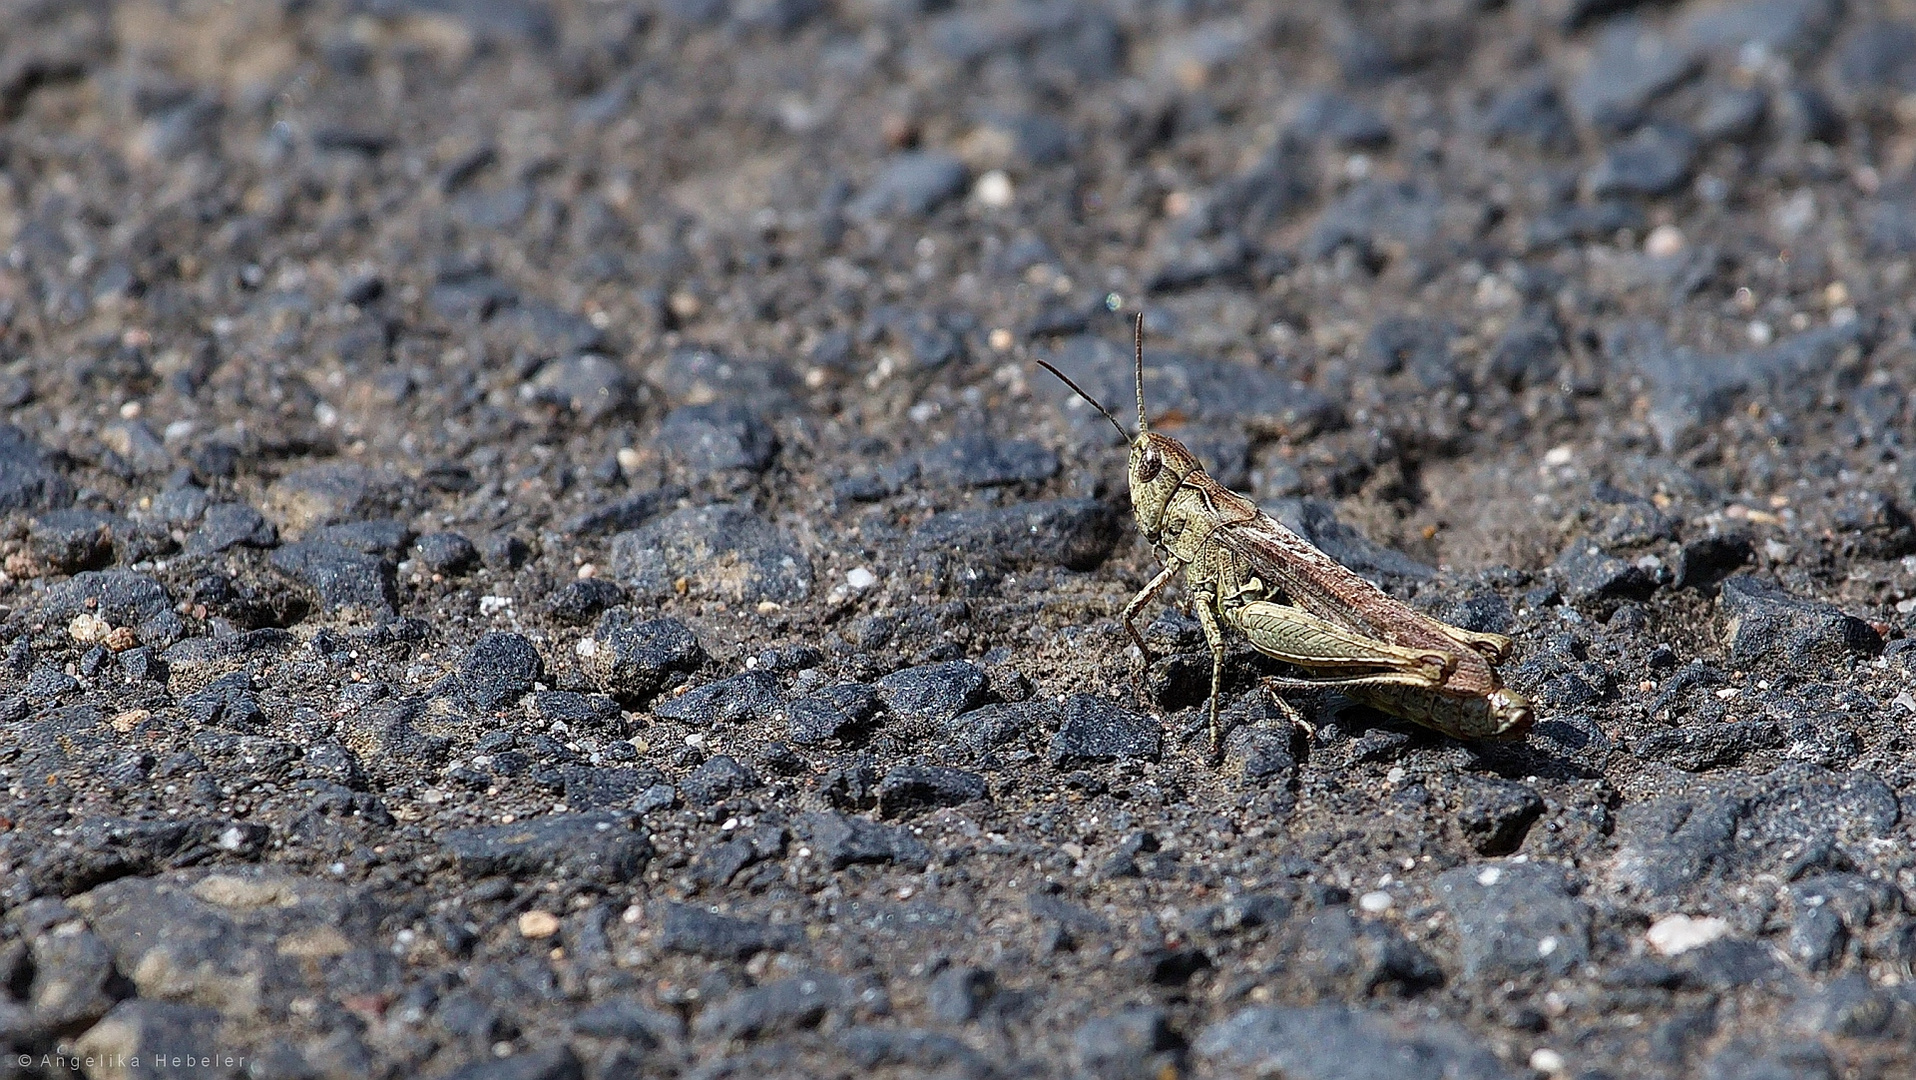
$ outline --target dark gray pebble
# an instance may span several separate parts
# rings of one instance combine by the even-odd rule
[[[695,635],[682,621],[666,618],[640,620],[628,609],[618,608],[605,612],[594,631],[597,648],[587,665],[598,677],[605,692],[628,707],[643,707],[670,684],[697,670],[706,656]]]
[[[696,593],[738,603],[801,601],[811,594],[814,572],[809,558],[793,538],[743,507],[724,504],[679,510],[656,522],[612,537],[609,565],[611,573],[639,594],[661,597],[677,594],[677,582],[684,578]]]
[[[987,690],[989,680],[984,670],[973,662],[957,660],[905,669],[884,677],[877,684],[877,695],[892,715],[925,723],[941,724],[981,703]]]
[[[749,767],[727,755],[720,755],[709,759],[679,780],[679,789],[688,803],[695,806],[709,806],[730,797],[759,787],[761,782],[758,777]]]
[[[478,567],[480,563],[479,552],[470,540],[461,534],[453,532],[434,532],[420,536],[414,541],[412,550],[414,558],[430,573],[451,576],[462,575]]]
[[[886,773],[878,787],[878,805],[881,816],[894,818],[941,807],[955,806],[989,797],[989,789],[984,777],[964,770],[933,766],[898,766]]]
[[[1059,769],[1069,769],[1092,763],[1132,759],[1156,761],[1160,753],[1162,736],[1160,721],[1124,709],[1105,699],[1086,694],[1073,694],[1064,704],[1062,725],[1051,741],[1049,754],[1052,764]]]

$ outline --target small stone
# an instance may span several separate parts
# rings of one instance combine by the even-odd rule
[[[592,640],[598,644],[586,663],[606,692],[627,707],[642,708],[670,684],[697,670],[706,656],[692,630],[676,619],[662,618],[640,621],[628,609],[616,608],[602,615]]]
[[[1881,637],[1864,622],[1820,601],[1791,596],[1778,586],[1749,575],[1739,575],[1723,580],[1718,604],[1726,619],[1723,635],[1733,660],[1744,663],[1768,657],[1787,664],[1838,663],[1850,656],[1873,654],[1881,649]]]
[[[1015,188],[1010,177],[1004,170],[996,169],[987,172],[980,177],[973,188],[973,195],[981,205],[995,209],[1001,209],[1011,206],[1015,200]]]
[[[644,832],[635,829],[627,818],[611,815],[562,814],[504,825],[452,830],[442,835],[442,845],[457,860],[461,873],[473,878],[500,875],[521,879],[555,871],[580,880],[611,883],[634,880],[651,857],[652,847]]]
[[[306,539],[334,544],[396,563],[400,559],[413,535],[410,529],[402,522],[390,518],[340,523],[318,527],[310,532]]]
[[[785,699],[776,677],[769,671],[753,670],[708,684],[676,696],[655,706],[653,714],[662,719],[674,720],[704,729],[714,728],[722,724],[740,724],[769,719],[778,713],[785,704]]]
[[[804,600],[811,592],[813,577],[810,559],[791,537],[743,507],[721,504],[676,511],[663,519],[613,537],[609,562],[612,573],[635,591],[648,596],[672,596],[685,586],[702,595],[737,603],[755,603],[764,599],[787,604]]]
[[[1672,225],[1664,224],[1654,228],[1644,242],[1644,253],[1654,258],[1670,258],[1682,252],[1685,246],[1685,238],[1681,230]]]
[[[1460,942],[1465,978],[1495,981],[1531,971],[1560,976],[1576,969],[1590,957],[1590,908],[1570,894],[1562,869],[1542,863],[1493,863],[1461,866],[1438,875],[1435,892],[1454,922]]]
[[[979,431],[961,435],[910,456],[904,464],[915,469],[921,480],[929,484],[958,487],[981,487],[1040,483],[1057,475],[1060,463],[1055,452],[1038,444],[1024,440],[1001,439]]]
[[[891,713],[899,717],[930,724],[940,724],[982,703],[989,681],[986,672],[970,661],[949,661],[900,670],[882,678],[877,685],[877,694]]]
[[[522,537],[503,531],[490,534],[482,539],[479,544],[481,558],[488,567],[496,571],[510,571],[519,569],[533,556],[533,549]]]
[[[358,611],[389,616],[398,613],[392,563],[337,544],[320,542],[301,542],[280,547],[271,556],[272,565],[313,587],[328,610],[344,612]]]
[[[1587,540],[1573,540],[1562,552],[1552,567],[1552,573],[1562,585],[1565,597],[1574,602],[1645,600],[1656,588],[1656,579],[1636,564],[1609,555]]]
[[[1661,956],[1675,956],[1710,943],[1724,936],[1729,930],[1729,923],[1721,918],[1708,916],[1698,917],[1677,913],[1658,918],[1645,933],[1645,942]]]
[[[1088,1020],[1077,1029],[1072,1038],[1073,1054],[1083,1076],[1154,1077],[1178,1074],[1182,1040],[1172,1031],[1167,1010],[1157,1006],[1140,1006]]]
[[[1057,769],[1071,769],[1087,764],[1132,759],[1155,761],[1159,757],[1161,745],[1161,726],[1157,720],[1125,710],[1106,700],[1087,694],[1074,694],[1064,703],[1064,722],[1050,744],[1050,760]]]
[[[752,770],[731,756],[720,755],[709,759],[681,779],[678,786],[689,804],[697,806],[710,806],[734,795],[759,787],[761,782]]]
[[[967,171],[960,159],[939,151],[919,151],[900,155],[892,159],[847,208],[853,216],[866,219],[926,216],[946,202],[963,194],[967,184]]]
[[[207,1058],[210,1049],[218,1046],[222,1031],[222,1017],[218,1011],[200,1006],[132,998],[122,1001],[74,1042],[73,1054],[99,1061],[198,1061]],[[156,1068],[146,1075],[166,1075],[164,1070]]]
[[[1451,343],[1457,331],[1447,322],[1408,316],[1390,316],[1380,321],[1367,336],[1361,360],[1365,370],[1377,375],[1390,375],[1408,369],[1425,389],[1437,389],[1452,385],[1456,377],[1455,366],[1451,356]]]
[[[668,951],[724,960],[746,960],[758,953],[792,948],[804,939],[800,928],[794,925],[769,923],[759,919],[748,920],[721,915],[700,907],[674,903],[665,905],[658,933],[658,946]]]
[[[559,768],[566,806],[578,811],[615,810],[634,806],[645,792],[663,781],[663,775],[651,767],[624,768],[585,766],[567,763]]]
[[[683,1021],[676,1015],[649,1008],[633,996],[618,996],[598,1001],[575,1014],[571,1020],[572,1029],[584,1035],[607,1039],[623,1039],[649,1049],[679,1038],[683,1033]]]
[[[1289,130],[1306,139],[1324,140],[1344,149],[1379,149],[1391,143],[1392,135],[1388,122],[1379,112],[1347,96],[1324,91],[1308,94],[1298,108]]]
[[[629,411],[638,401],[635,382],[620,363],[610,357],[590,352],[570,354],[543,365],[522,391],[524,397],[565,408],[585,423],[591,423]]]
[[[1674,569],[1674,585],[1679,588],[1708,588],[1718,583],[1730,572],[1746,564],[1754,558],[1754,548],[1748,536],[1740,533],[1703,535],[1686,540],[1679,549]]]
[[[1104,503],[1091,499],[1061,499],[990,509],[945,511],[928,518],[915,529],[910,540],[913,549],[946,563],[945,575],[975,574],[980,567],[1015,571],[1054,566],[1083,571],[1098,567],[1121,539],[1124,522]]]
[[[1754,138],[1760,131],[1769,106],[1768,98],[1760,91],[1752,88],[1728,87],[1715,90],[1707,99],[1695,122],[1696,134],[1705,143],[1742,143]]]
[[[467,573],[480,566],[480,557],[477,549],[470,540],[461,534],[453,532],[435,532],[420,536],[413,543],[413,555],[428,572],[451,577]]]
[[[1491,357],[1488,374],[1496,381],[1513,390],[1529,386],[1547,385],[1556,377],[1566,353],[1562,328],[1547,311],[1527,313],[1510,327],[1497,342]]]
[[[77,644],[92,645],[104,641],[113,628],[103,619],[91,613],[83,613],[75,616],[67,625],[67,633]]]
[[[870,687],[857,683],[846,683],[830,687],[790,702],[784,709],[790,742],[801,747],[856,742],[870,726],[882,708],[879,697]]]
[[[1629,742],[1632,753],[1645,760],[1661,762],[1686,771],[1698,772],[1740,762],[1756,751],[1781,748],[1789,740],[1782,726],[1770,720],[1688,723],[1679,728],[1653,730]]]
[[[846,1004],[849,993],[841,978],[823,973],[811,973],[779,980],[734,994],[724,1001],[707,1007],[694,1021],[693,1033],[701,1038],[721,1040],[750,1038],[761,1035],[805,1029],[817,1026],[833,1011]]]
[[[263,548],[273,547],[278,541],[277,529],[259,511],[244,503],[216,503],[208,506],[201,517],[200,527],[188,536],[185,547],[189,554],[208,554],[220,552],[239,545]]]
[[[1503,855],[1519,849],[1531,825],[1541,816],[1545,808],[1542,797],[1531,787],[1517,782],[1485,778],[1469,777],[1462,781],[1459,788],[1460,804],[1456,811],[1456,819],[1475,849],[1483,855]]]
[[[989,969],[955,966],[941,971],[933,978],[926,991],[926,1004],[935,1019],[948,1024],[964,1024],[976,1019],[985,1011],[997,991],[995,974]]]
[[[504,1057],[478,1061],[446,1074],[445,1080],[582,1080],[587,1074],[571,1047],[561,1045],[538,1048]]]
[[[1604,31],[1597,41],[1589,65],[1570,93],[1571,104],[1588,124],[1607,133],[1625,133],[1639,124],[1651,104],[1686,80],[1699,68],[1698,60],[1689,47],[1636,23],[1622,23]]]
[[[481,712],[496,712],[509,706],[532,690],[534,683],[543,677],[545,669],[543,659],[531,641],[521,634],[496,632],[483,635],[466,653],[460,664],[458,680],[462,696],[471,707]]]
[[[1366,1074],[1353,1071],[1353,1063],[1390,1063],[1387,1072],[1372,1072],[1396,1080],[1518,1080],[1519,1073],[1505,1065],[1478,1035],[1448,1020],[1398,1021],[1383,1012],[1357,1006],[1328,1004],[1305,1007],[1256,1007],[1243,1009],[1205,1027],[1192,1046],[1197,1056],[1219,1074],[1253,1076],[1281,1076],[1288,1080],[1340,1080]]]
[[[578,579],[567,584],[554,593],[547,602],[547,609],[557,620],[574,625],[584,625],[599,617],[601,613],[624,603],[627,599],[625,590],[615,583],[594,577]]]
[[[667,485],[597,506],[570,519],[564,526],[564,531],[577,536],[600,536],[633,529],[659,516],[688,494],[687,488],[675,485]],[[617,456],[626,472],[637,471],[640,460],[636,450],[620,450]],[[623,464],[630,458],[630,465]]]
[[[174,463],[163,442],[142,419],[121,419],[110,422],[100,430],[100,441],[140,474],[152,476],[164,475],[172,470]]]
[[[800,816],[798,823],[816,853],[834,871],[855,864],[896,864],[919,871],[931,862],[932,853],[928,847],[904,828],[884,825],[864,818],[832,813],[809,813]]]
[[[968,771],[934,766],[916,766],[900,765],[888,771],[878,786],[879,814],[884,817],[893,818],[941,807],[955,806],[988,798],[989,790],[984,777]]]
[[[19,428],[10,424],[0,424],[0,511],[36,511],[64,507],[73,501],[75,489],[66,477],[49,466],[49,452]]]
[[[115,538],[128,538],[134,526],[126,520],[113,515],[85,509],[51,510],[37,515],[30,522],[28,533],[29,549],[38,561],[58,573],[70,574],[105,566],[113,562]]]
[[[532,695],[533,713],[549,724],[561,724],[568,730],[604,730],[622,726],[622,711],[612,698],[602,695],[562,691],[540,690]]]
[[[1543,151],[1560,152],[1574,149],[1577,143],[1576,130],[1556,88],[1547,78],[1523,82],[1495,93],[1483,115],[1482,123],[1486,134],[1495,141],[1525,145]]]
[[[44,702],[53,700],[63,695],[77,691],[80,687],[79,681],[58,668],[43,664],[34,669],[27,677],[24,688],[25,697],[32,702]]]
[[[550,938],[557,934],[561,925],[559,918],[555,914],[543,910],[535,909],[521,913],[517,921],[518,931],[522,937],[533,940],[541,940]]]
[[[740,404],[712,404],[679,407],[667,415],[654,440],[667,457],[696,475],[733,470],[753,474],[765,472],[775,459],[780,445],[775,431],[756,411]]]
[[[106,570],[82,572],[47,588],[41,607],[41,616],[51,623],[62,624],[83,613],[95,614],[113,625],[138,627],[163,615],[172,615],[172,601],[160,583],[150,576],[125,571]]]
[[[350,463],[329,463],[305,467],[283,476],[268,487],[265,510],[284,528],[298,535],[323,525],[396,516],[409,500],[402,480],[393,474]]]
[[[1671,194],[1682,188],[1691,179],[1698,150],[1697,140],[1688,131],[1669,125],[1653,124],[1644,127],[1620,142],[1613,144],[1587,178],[1588,190],[1598,199],[1617,196],[1653,197]]]
[[[1916,92],[1916,23],[1876,18],[1862,21],[1853,26],[1837,50],[1835,68],[1842,82],[1853,90],[1878,90],[1900,93]]]

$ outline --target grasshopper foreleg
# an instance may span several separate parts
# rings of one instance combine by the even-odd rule
[[[1137,680],[1140,698],[1143,692],[1144,681],[1149,668],[1149,651],[1146,642],[1135,626],[1135,621],[1145,605],[1155,598],[1183,565],[1178,559],[1170,558],[1164,568],[1124,607],[1121,616],[1122,624],[1140,652],[1140,664]]]

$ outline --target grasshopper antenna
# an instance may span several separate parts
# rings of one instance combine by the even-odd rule
[[[1142,334],[1144,326],[1144,313],[1140,310],[1136,315],[1134,326],[1134,345],[1135,353],[1136,389],[1139,435],[1148,434],[1148,423],[1144,398],[1144,375],[1142,353]]]
[[[1037,360],[1036,363],[1059,379],[1079,396],[1090,404],[1114,426],[1127,443],[1131,442],[1131,436],[1125,432],[1121,425],[1107,409],[1069,378],[1045,360]]]

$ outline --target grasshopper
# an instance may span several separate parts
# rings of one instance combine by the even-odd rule
[[[1164,567],[1124,608],[1121,621],[1148,665],[1151,655],[1134,622],[1141,611],[1181,571],[1213,656],[1209,716],[1213,752],[1222,746],[1218,710],[1227,626],[1265,655],[1328,677],[1263,680],[1270,690],[1334,689],[1363,704],[1461,739],[1517,738],[1531,726],[1534,712],[1527,699],[1502,685],[1494,665],[1508,657],[1512,642],[1504,636],[1461,629],[1433,619],[1402,604],[1207,475],[1193,452],[1173,438],[1150,430],[1144,395],[1141,313],[1135,329],[1137,434],[1132,437],[1110,412],[1051,364],[1038,362],[1108,419],[1129,444],[1129,491],[1136,524],[1163,559]]]

